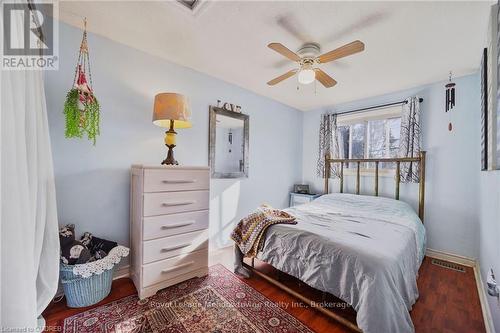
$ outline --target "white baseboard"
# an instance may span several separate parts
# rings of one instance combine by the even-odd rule
[[[487,333],[496,333],[494,326],[489,305],[487,299],[487,295],[484,286],[478,261],[474,259],[441,251],[431,249],[427,248],[426,251],[426,256],[433,258],[447,261],[466,266],[473,268],[478,293],[480,301],[483,319]]]
[[[113,276],[113,280],[117,280],[115,279],[130,277],[130,265],[126,265],[122,267],[121,267],[114,272]]]
[[[483,315],[483,319],[485,324],[486,332],[489,333],[496,333],[494,326],[490,309],[487,299],[488,296],[484,287],[483,281],[482,279],[480,267],[478,261],[474,267],[474,272],[479,296]]]
[[[426,256],[436,259],[444,260],[450,262],[470,267],[475,267],[476,263],[476,259],[466,257],[441,251],[435,250],[428,248],[426,250]]]

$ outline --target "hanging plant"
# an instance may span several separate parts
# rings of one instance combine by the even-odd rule
[[[67,94],[64,106],[65,122],[65,134],[66,138],[83,138],[84,134],[95,146],[97,137],[100,133],[99,125],[100,115],[100,106],[98,101],[94,94],[92,87],[92,81],[87,40],[86,19],[84,22],[84,31],[77,62],[73,83],[73,87]]]

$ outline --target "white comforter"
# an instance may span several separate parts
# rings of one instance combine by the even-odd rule
[[[329,194],[321,197],[310,203],[285,210],[297,217],[298,225],[274,225],[267,230],[264,243],[257,257],[278,269],[298,278],[316,289],[328,292],[351,304],[357,312],[357,325],[366,333],[415,332],[409,313],[418,296],[417,281],[418,270],[424,255],[425,243],[425,230],[420,220],[411,207],[404,202],[386,198],[344,194]]]

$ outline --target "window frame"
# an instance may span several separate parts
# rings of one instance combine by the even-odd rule
[[[342,115],[340,112],[337,117],[337,127],[349,126],[349,157],[346,158],[352,158],[352,125],[361,123],[365,123],[364,146],[364,158],[368,158],[370,143],[370,121],[383,120],[387,120],[397,118],[401,118],[402,114],[402,105],[397,105],[368,111]],[[393,175],[395,171],[395,168],[379,168],[379,175],[387,177]],[[360,175],[373,175],[375,168],[360,167]],[[386,122],[384,128],[386,140],[386,147],[390,147],[390,136],[388,132],[390,129]],[[355,175],[357,168],[344,167],[344,175]],[[386,153],[390,153],[390,149],[388,149]],[[382,157],[382,158],[389,157],[391,155]]]

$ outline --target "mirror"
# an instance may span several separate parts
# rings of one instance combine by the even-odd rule
[[[238,113],[215,107],[210,107],[210,119],[209,124],[210,128],[209,147],[209,161],[211,168],[212,178],[244,178],[248,177],[248,159],[249,137],[249,116],[244,114]]]

